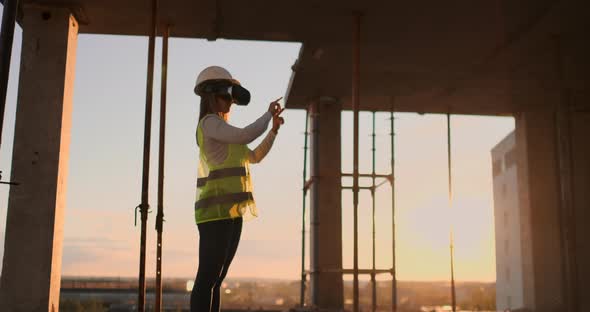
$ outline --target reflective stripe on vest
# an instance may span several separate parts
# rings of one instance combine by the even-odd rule
[[[218,196],[210,197],[198,200],[195,204],[195,209],[199,209],[206,208],[213,205],[220,204],[240,202],[248,200],[253,200],[253,196],[251,192],[242,192],[238,193],[231,193]]]
[[[197,187],[199,188],[204,187],[208,180],[213,180],[222,178],[240,176],[246,176],[247,174],[246,168],[242,167],[234,167],[228,168],[218,169],[210,172],[208,176],[197,179]]]

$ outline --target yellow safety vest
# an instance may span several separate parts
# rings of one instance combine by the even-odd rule
[[[214,165],[207,160],[204,141],[200,122],[197,128],[197,138],[200,149],[200,158],[198,171],[197,188],[197,194],[195,204],[195,220],[197,224],[211,221],[244,217],[247,219],[258,215],[254,199],[252,194],[253,190],[251,181],[248,154],[249,150],[246,145],[236,144],[228,144],[228,157],[220,164]]]

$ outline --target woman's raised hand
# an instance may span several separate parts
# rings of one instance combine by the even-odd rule
[[[281,105],[277,102],[282,99],[282,97],[272,102],[271,103],[268,110],[272,115],[273,121],[272,131],[276,133],[278,133],[278,131],[282,124],[284,124],[284,118],[280,116],[285,109],[286,108],[281,108]]]
[[[280,98],[270,103],[268,111],[274,116],[281,111],[281,106],[278,102],[283,98],[281,96]]]
[[[274,116],[273,117],[273,124],[272,131],[276,134],[278,134],[278,130],[279,130],[282,124],[284,124],[284,118],[279,116],[278,114]]]
[[[282,108],[274,115],[273,116],[273,124],[272,131],[276,134],[278,134],[278,131],[280,128],[284,123],[284,118],[280,116],[284,110],[284,108]]]

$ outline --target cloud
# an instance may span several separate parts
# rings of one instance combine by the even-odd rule
[[[64,275],[97,275],[112,268],[114,262],[121,262],[132,255],[131,249],[128,242],[121,240],[116,240],[103,237],[86,237],[76,238],[66,237],[64,243],[62,265],[62,271]]]

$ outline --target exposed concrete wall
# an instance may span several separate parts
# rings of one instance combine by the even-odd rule
[[[66,9],[45,9],[24,7],[23,38],[11,181],[21,182],[21,186],[12,186],[9,195],[3,269],[0,284],[0,305],[3,311],[58,311],[59,307],[64,211],[66,198],[73,89],[78,28],[77,22]]]
[[[312,275],[311,282],[312,304],[324,309],[343,310],[343,283],[342,274],[337,271],[342,269],[342,215],[341,192],[341,106],[334,102],[319,102],[312,105],[311,124],[312,139],[311,144],[311,170],[314,181],[311,191],[311,265]]]

